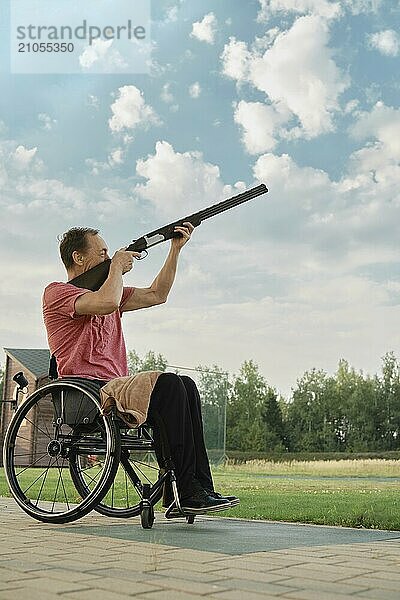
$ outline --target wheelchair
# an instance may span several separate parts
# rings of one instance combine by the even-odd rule
[[[26,392],[24,375],[20,373],[13,378],[17,383],[15,398],[16,409],[5,435],[3,454],[3,462],[10,491],[18,504],[29,516],[46,523],[69,523],[84,516],[92,510],[109,517],[126,518],[140,515],[142,528],[150,529],[154,522],[154,506],[162,499],[164,486],[171,485],[174,499],[164,514],[168,518],[182,516],[190,525],[194,522],[195,514],[182,513],[173,465],[164,433],[161,429],[163,464],[156,458],[152,427],[147,423],[133,430],[114,414],[102,414],[98,387],[89,380],[74,378],[57,379],[38,389],[17,405],[19,393]]]

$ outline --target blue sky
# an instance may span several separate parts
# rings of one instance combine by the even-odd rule
[[[152,63],[149,75],[94,75],[89,68],[80,75],[16,75],[8,72],[7,36],[2,36],[0,115],[1,290],[0,341],[4,347],[46,347],[40,309],[41,290],[50,280],[65,278],[57,253],[57,235],[74,225],[99,226],[112,251],[160,225],[218,201],[264,180],[270,194],[202,225],[182,252],[178,278],[167,304],[125,317],[126,344],[140,353],[153,349],[166,355],[171,364],[217,364],[232,372],[246,359],[253,357],[270,383],[287,395],[301,373],[315,366],[333,372],[340,358],[347,358],[356,368],[375,373],[385,351],[399,351],[399,314],[400,282],[399,255],[400,109],[399,104],[400,8],[390,0],[219,0],[152,2]],[[149,285],[164,260],[168,245],[160,245],[126,279],[127,284]],[[1,31],[7,31],[7,7],[3,5]]]

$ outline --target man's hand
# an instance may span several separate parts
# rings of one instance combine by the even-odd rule
[[[171,247],[175,248],[180,250],[190,239],[192,233],[195,227],[189,222],[184,222],[182,226],[176,226],[174,229],[175,232],[178,232],[182,235],[178,238],[172,238],[171,243]]]
[[[140,257],[140,253],[137,252],[127,251],[123,248],[117,251],[116,251],[114,255],[111,260],[111,265],[121,270],[122,274],[129,272],[133,267],[133,257]]]

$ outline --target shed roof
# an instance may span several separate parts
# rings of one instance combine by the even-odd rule
[[[21,365],[30,371],[30,373],[38,379],[47,375],[49,370],[50,353],[48,349],[26,349],[4,348],[6,354],[18,361]]]

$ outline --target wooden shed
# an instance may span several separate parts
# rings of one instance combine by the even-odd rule
[[[15,387],[15,383],[12,379],[17,372],[22,371],[28,381],[28,393],[30,394],[40,387],[49,382],[48,374],[49,368],[50,353],[48,349],[21,349],[5,348],[6,359],[2,402],[0,405],[0,442],[2,448],[5,434],[9,423],[13,415],[12,405],[9,401],[13,399],[13,392]],[[29,440],[29,446],[34,448],[38,440]],[[31,435],[27,429],[27,439]],[[2,452],[0,460],[2,463]]]

